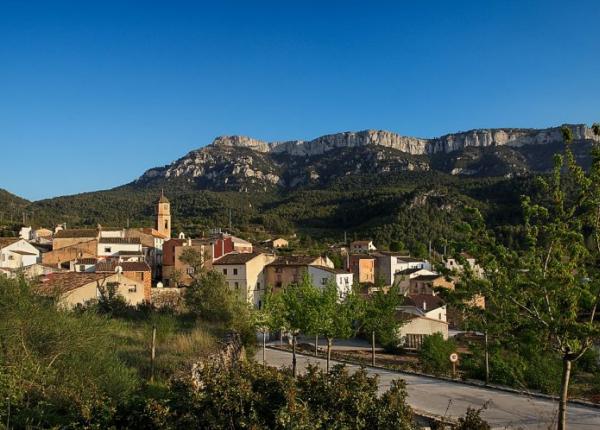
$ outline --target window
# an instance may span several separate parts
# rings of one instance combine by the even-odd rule
[[[439,313],[439,320],[442,320],[442,315],[443,314]]]
[[[137,286],[133,285],[131,286],[129,286],[128,291],[130,293],[135,293],[137,290]]]
[[[239,283],[238,282],[234,282],[234,285],[236,289],[239,289]]]
[[[259,300],[258,305],[258,309],[262,309],[262,302],[263,301]]]
[[[111,247],[105,247],[104,250],[105,253],[111,253]]]
[[[187,271],[187,274],[191,276],[195,273],[195,269],[192,267],[188,267],[186,271]]]
[[[276,282],[276,288],[281,288],[282,286],[282,282]]]
[[[260,282],[257,282],[256,287],[257,290],[260,290],[261,286]]]
[[[227,270],[225,267],[223,270],[223,274],[226,275],[227,275]]]
[[[327,283],[327,278],[322,278],[321,283],[321,285],[326,285]]]
[[[236,275],[238,274],[238,269],[236,268],[233,269],[233,274]]]

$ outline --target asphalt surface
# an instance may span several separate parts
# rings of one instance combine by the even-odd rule
[[[389,388],[393,380],[402,379],[406,382],[408,394],[408,402],[415,411],[454,418],[464,415],[468,407],[480,408],[487,402],[487,409],[481,414],[493,428],[504,429],[547,429],[556,427],[557,403],[552,400],[452,382],[421,376],[405,374],[374,368],[366,367],[368,373],[379,375],[379,392],[384,392]],[[568,420],[570,430],[583,430],[600,429],[600,409],[576,405],[569,405]],[[291,352],[271,349],[266,349],[266,364],[277,367],[291,367]],[[325,360],[320,358],[298,355],[297,360],[299,372],[309,364],[316,364],[325,369]],[[260,362],[262,358],[262,349],[256,353],[256,360]],[[350,370],[356,370],[359,366],[347,365]]]

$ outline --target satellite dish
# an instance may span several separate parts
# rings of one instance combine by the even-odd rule
[[[162,282],[158,282],[156,285],[157,288],[163,288],[163,286],[164,286]]]

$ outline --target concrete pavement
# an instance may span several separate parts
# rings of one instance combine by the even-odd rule
[[[455,417],[464,415],[467,407],[478,408],[488,402],[488,408],[481,414],[493,428],[528,429],[545,430],[555,427],[557,403],[553,401],[534,397],[435,379],[423,376],[405,374],[374,368],[367,367],[368,373],[379,375],[379,392],[383,392],[389,388],[393,380],[402,379],[406,382],[408,394],[408,402],[413,409],[440,416]],[[570,404],[568,412],[569,430],[583,430],[600,429],[600,409]],[[291,367],[291,352],[267,349],[266,354],[267,364],[277,367]],[[325,360],[298,354],[298,369],[302,371],[309,363],[316,364],[325,370]],[[256,360],[260,362],[262,358],[262,349],[256,353]],[[353,372],[360,367],[353,365],[346,365]],[[333,360],[333,364],[339,363]]]

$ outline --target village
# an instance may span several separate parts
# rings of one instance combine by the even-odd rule
[[[227,284],[241,300],[256,309],[262,309],[267,291],[279,291],[307,276],[315,287],[322,288],[330,283],[334,284],[341,300],[351,291],[366,296],[380,290],[386,292],[395,285],[403,298],[395,316],[402,322],[398,334],[398,345],[410,349],[418,349],[425,337],[439,332],[445,340],[460,327],[460,312],[448,307],[438,293],[442,289],[453,290],[465,263],[476,276],[482,276],[482,271],[473,257],[463,253],[459,259],[444,256],[435,264],[428,259],[412,257],[405,252],[380,251],[371,240],[357,240],[336,245],[335,251],[340,257],[341,267],[336,267],[327,255],[305,255],[287,252],[289,240],[280,236],[256,244],[220,230],[213,231],[204,237],[188,237],[183,231],[173,235],[170,202],[162,192],[155,206],[155,226],[140,228],[106,227],[72,229],[63,224],[52,229],[23,226],[17,238],[0,238],[0,273],[13,278],[21,275],[35,282],[42,294],[59,295],[61,305],[68,308],[81,306],[98,298],[103,286],[111,285],[132,307],[144,303],[159,307],[177,300],[194,279],[196,270],[213,270],[222,274]],[[191,252],[201,259],[199,266],[183,256]],[[481,296],[472,304],[484,308],[485,300]]]

